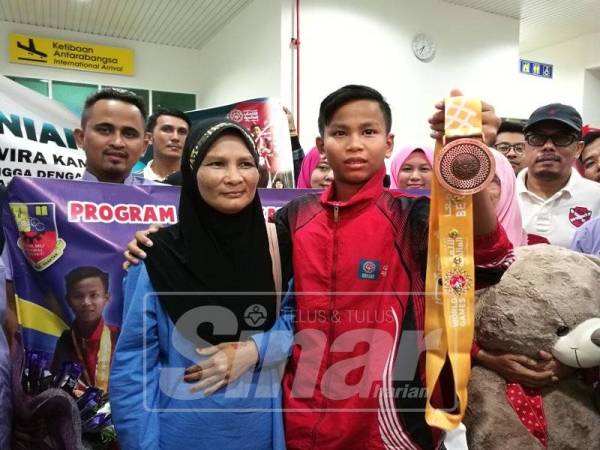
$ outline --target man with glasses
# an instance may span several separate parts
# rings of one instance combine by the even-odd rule
[[[532,113],[524,128],[525,137],[524,162],[526,166],[517,176],[517,195],[523,219],[523,226],[528,233],[540,235],[549,240],[551,244],[569,247],[575,231],[594,216],[600,214],[600,184],[582,178],[573,167],[583,148],[581,137],[582,119],[579,113],[571,106],[556,103],[541,107]]]
[[[523,161],[523,156],[525,144],[523,130],[525,122],[524,120],[512,119],[503,119],[495,141],[494,148],[504,155],[509,161],[516,175],[525,167]]]

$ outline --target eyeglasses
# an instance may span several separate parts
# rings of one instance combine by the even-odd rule
[[[527,143],[532,146],[539,147],[545,145],[548,139],[552,140],[553,144],[558,147],[566,147],[570,145],[574,142],[580,138],[572,134],[556,134],[552,135],[536,134],[529,134],[524,137]]]
[[[524,149],[524,143],[508,144],[510,143],[500,143],[495,145],[495,149],[505,155],[509,153],[511,149],[513,150],[516,155],[520,155],[523,153]]]

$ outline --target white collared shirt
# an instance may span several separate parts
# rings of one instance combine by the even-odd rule
[[[523,227],[528,233],[542,236],[549,240],[551,244],[569,248],[574,235],[578,228],[593,217],[600,215],[600,184],[583,178],[573,167],[569,180],[566,185],[550,197],[545,199],[527,190],[525,182],[528,170],[524,168],[517,176],[516,189],[523,222]]]
[[[152,169],[152,167],[154,160],[150,160],[146,165],[142,171],[138,173],[142,175],[146,179],[158,182],[164,182],[167,177],[162,177],[155,173]]]

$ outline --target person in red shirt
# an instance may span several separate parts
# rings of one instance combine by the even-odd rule
[[[70,329],[64,331],[58,340],[55,349],[51,370],[55,374],[59,374],[63,362],[78,362],[82,365],[83,373],[81,379],[87,386],[94,386],[106,391],[108,386],[108,378],[112,356],[119,331],[118,327],[106,324],[103,318],[103,312],[110,299],[109,288],[109,275],[96,267],[90,266],[82,266],[72,270],[65,276],[66,292],[66,299],[74,314],[75,318]]]
[[[381,94],[370,87],[353,85],[344,87],[327,96],[320,107],[318,147],[326,156],[334,174],[334,183],[321,194],[311,194],[292,201],[277,213],[277,227],[286,230],[291,239],[296,299],[295,342],[283,380],[284,417],[287,449],[433,449],[439,447],[444,434],[425,423],[425,356],[423,339],[425,274],[427,250],[429,200],[424,197],[417,198],[386,190],[383,186],[385,171],[384,161],[392,152],[395,137],[391,133],[391,110]],[[512,260],[512,245],[498,222],[487,190],[474,195],[474,220],[476,277],[484,271],[487,282],[495,282]],[[444,375],[440,388],[433,392],[433,404],[452,407],[452,378]],[[484,122],[494,115],[489,106],[484,105]],[[432,120],[436,123],[441,118],[438,113]]]

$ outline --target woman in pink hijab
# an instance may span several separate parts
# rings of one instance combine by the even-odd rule
[[[393,158],[391,164],[391,180],[390,189],[424,189],[429,190],[431,187],[431,183],[433,160],[433,151],[430,147],[414,146],[405,146],[399,150]]]
[[[304,158],[298,178],[297,188],[310,189],[310,188],[323,189],[330,185],[333,180],[333,173],[329,165],[325,156],[320,153],[317,147],[313,147]]]
[[[498,222],[502,225],[506,233],[514,248],[524,245],[528,245],[527,235],[522,226],[522,219],[516,195],[516,179],[514,174],[514,170],[506,157],[496,150],[490,149],[495,159],[496,171],[493,183],[488,187],[488,191],[491,195],[492,201],[495,205]]]

